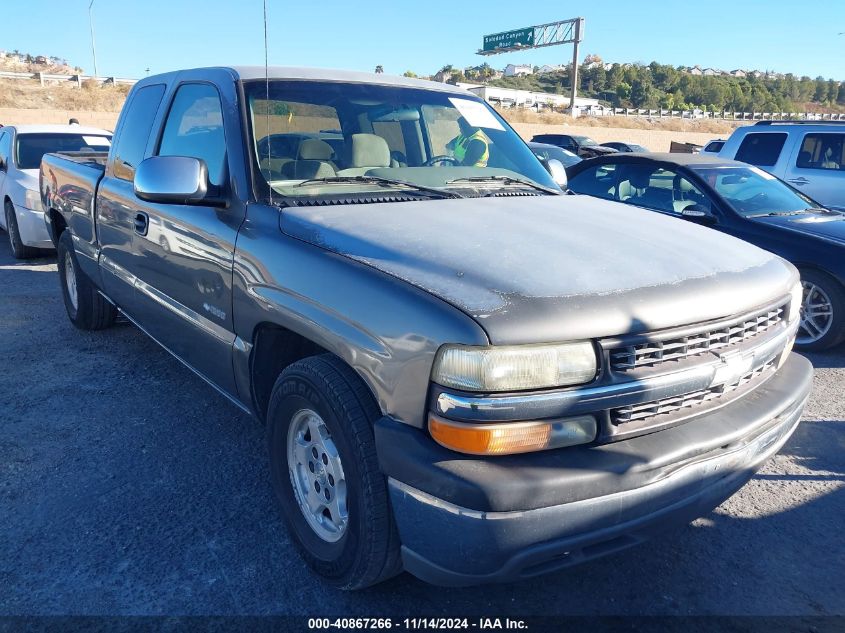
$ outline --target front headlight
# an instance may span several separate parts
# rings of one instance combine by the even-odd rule
[[[40,193],[41,192],[27,189],[25,192],[25,207],[32,210],[38,211],[42,211],[42,205],[40,197]]]
[[[477,346],[444,345],[438,352],[432,371],[432,381],[443,386],[467,391],[494,392],[529,390],[588,383],[596,376],[597,360],[593,344],[588,341],[555,344],[500,346],[481,347]]]
[[[803,302],[803,287],[800,281],[792,288],[789,310],[789,321],[791,322],[800,317],[800,313]]]

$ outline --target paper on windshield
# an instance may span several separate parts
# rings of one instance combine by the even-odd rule
[[[83,135],[83,140],[87,145],[92,146],[110,146],[110,141],[107,137],[97,136],[93,136]]]
[[[493,129],[503,131],[504,128],[487,107],[482,103],[472,100],[450,97],[449,100],[469,124],[474,127]]]

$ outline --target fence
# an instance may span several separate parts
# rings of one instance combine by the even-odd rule
[[[29,73],[24,73],[4,71],[0,71],[0,79],[13,79],[34,80],[39,81],[41,85],[51,82],[72,82],[81,87],[83,82],[90,81],[94,81],[103,84],[116,84],[131,85],[135,84],[138,80],[112,77],[99,77],[76,74],[78,75],[52,74],[39,72]]]
[[[724,111],[720,112],[704,111],[696,109],[683,111],[675,110],[651,109],[614,108],[600,106],[580,108],[579,116],[616,116],[654,118],[707,119],[734,121],[794,120],[799,121],[845,121],[845,113],[791,112],[744,112]]]

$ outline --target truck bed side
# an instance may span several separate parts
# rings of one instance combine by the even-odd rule
[[[50,222],[53,241],[57,244],[58,236],[64,228],[68,228],[76,238],[75,247],[80,266],[91,279],[98,279],[96,254],[97,248],[95,213],[95,200],[98,186],[105,172],[106,153],[69,152],[47,154],[43,157],[40,169],[40,188],[42,204]]]

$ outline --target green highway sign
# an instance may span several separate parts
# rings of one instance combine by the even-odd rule
[[[530,46],[534,46],[534,27],[529,27],[516,30],[489,35],[484,36],[483,41],[483,51],[493,51],[497,49]]]

